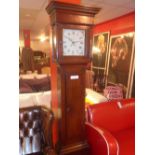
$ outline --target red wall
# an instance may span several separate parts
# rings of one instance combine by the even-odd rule
[[[110,31],[111,35],[113,35],[123,33],[135,31],[135,12],[134,12],[127,14],[123,16],[110,20],[106,22],[101,23],[96,25],[95,26],[93,30],[93,32],[94,34],[103,32]]]

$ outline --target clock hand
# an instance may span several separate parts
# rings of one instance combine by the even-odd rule
[[[79,42],[81,41],[73,41],[73,43]]]
[[[70,38],[66,36],[65,37],[73,43],[73,40]]]
[[[83,42],[81,41],[73,41],[72,43],[74,44],[79,42]]]

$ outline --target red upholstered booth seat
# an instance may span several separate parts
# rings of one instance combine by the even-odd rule
[[[135,153],[135,100],[133,99],[124,99],[120,101],[111,101],[89,106],[87,109],[87,116],[86,129],[88,144],[90,145],[90,149],[91,155],[134,155]]]

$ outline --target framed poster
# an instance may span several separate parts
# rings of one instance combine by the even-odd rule
[[[95,74],[94,75],[94,82],[98,87],[99,91],[102,91],[103,87],[104,89],[105,83],[105,78],[107,59],[108,53],[109,37],[110,32],[102,32],[104,33],[95,34],[93,37],[93,41],[92,58],[92,70],[93,70]]]
[[[129,32],[131,33],[127,33],[113,36],[110,37],[110,42],[108,58],[107,71],[106,70],[108,77],[107,75],[106,85],[118,85],[122,87],[123,89],[123,96],[127,98],[130,97],[131,93],[131,87],[133,79],[134,69],[134,32]]]

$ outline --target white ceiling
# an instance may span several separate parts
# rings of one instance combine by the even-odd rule
[[[19,0],[19,18],[20,36],[20,40],[24,39],[23,38],[22,31],[24,29],[30,29],[31,31],[31,40],[35,40],[39,39],[38,37],[42,34],[46,34],[44,35],[48,36],[49,29],[50,27],[48,14],[47,14],[45,9],[47,5],[49,0]],[[134,11],[135,9],[135,0],[81,0],[81,5],[92,6],[102,8],[100,12],[96,15],[95,20],[95,24],[96,24],[115,18],[126,14]]]

